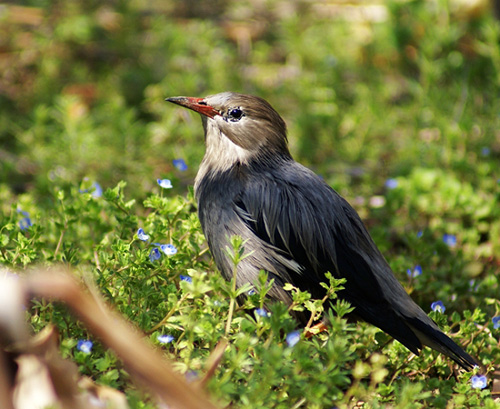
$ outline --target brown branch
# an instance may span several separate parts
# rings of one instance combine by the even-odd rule
[[[184,377],[173,371],[172,366],[160,352],[144,341],[142,334],[116,313],[105,307],[104,301],[94,299],[97,295],[89,295],[71,275],[58,272],[45,272],[30,276],[27,280],[27,288],[30,293],[38,297],[44,297],[61,301],[67,305],[70,309],[104,345],[113,350],[123,362],[127,370],[138,380],[166,403],[176,408],[183,409],[213,409],[217,408],[208,399],[200,388],[187,382]]]

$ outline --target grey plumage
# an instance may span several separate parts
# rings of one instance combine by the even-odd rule
[[[334,190],[310,170],[294,161],[288,150],[285,123],[276,111],[264,100],[253,96],[227,92],[203,98],[177,97],[166,100],[201,113],[205,134],[206,152],[195,181],[195,192],[199,208],[199,218],[210,249],[218,268],[226,279],[232,278],[232,264],[224,250],[229,236],[238,235],[246,240],[245,251],[251,254],[238,265],[237,285],[255,281],[260,270],[265,270],[275,282],[269,294],[270,299],[291,303],[291,295],[282,288],[288,282],[311,293],[314,298],[322,298],[325,290],[319,284],[325,281],[324,273],[329,271],[337,278],[344,277],[346,282],[339,296],[350,302],[356,315],[380,328],[398,340],[416,354],[426,345],[448,356],[464,368],[470,371],[477,363],[437,327],[437,326],[409,296],[397,280],[354,209]],[[296,318],[304,324],[309,317],[298,314]]]

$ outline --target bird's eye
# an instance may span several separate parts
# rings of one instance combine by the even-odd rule
[[[239,108],[234,108],[229,110],[228,115],[230,119],[230,120],[235,121],[240,120],[243,115],[243,113],[241,109]]]

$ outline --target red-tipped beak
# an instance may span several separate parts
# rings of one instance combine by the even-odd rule
[[[218,111],[211,106],[207,105],[203,98],[190,97],[186,97],[180,96],[182,97],[175,97],[167,98],[166,101],[171,102],[176,104],[190,109],[201,114],[206,116],[213,119],[215,115],[220,115],[219,111]]]

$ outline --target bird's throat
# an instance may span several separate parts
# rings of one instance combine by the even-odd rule
[[[214,120],[209,119],[206,124],[205,133],[206,152],[202,162],[201,167],[206,167],[215,171],[225,171],[230,169],[237,165],[244,165],[249,163],[256,156],[257,150],[249,150],[242,147],[233,141],[223,133]]]

